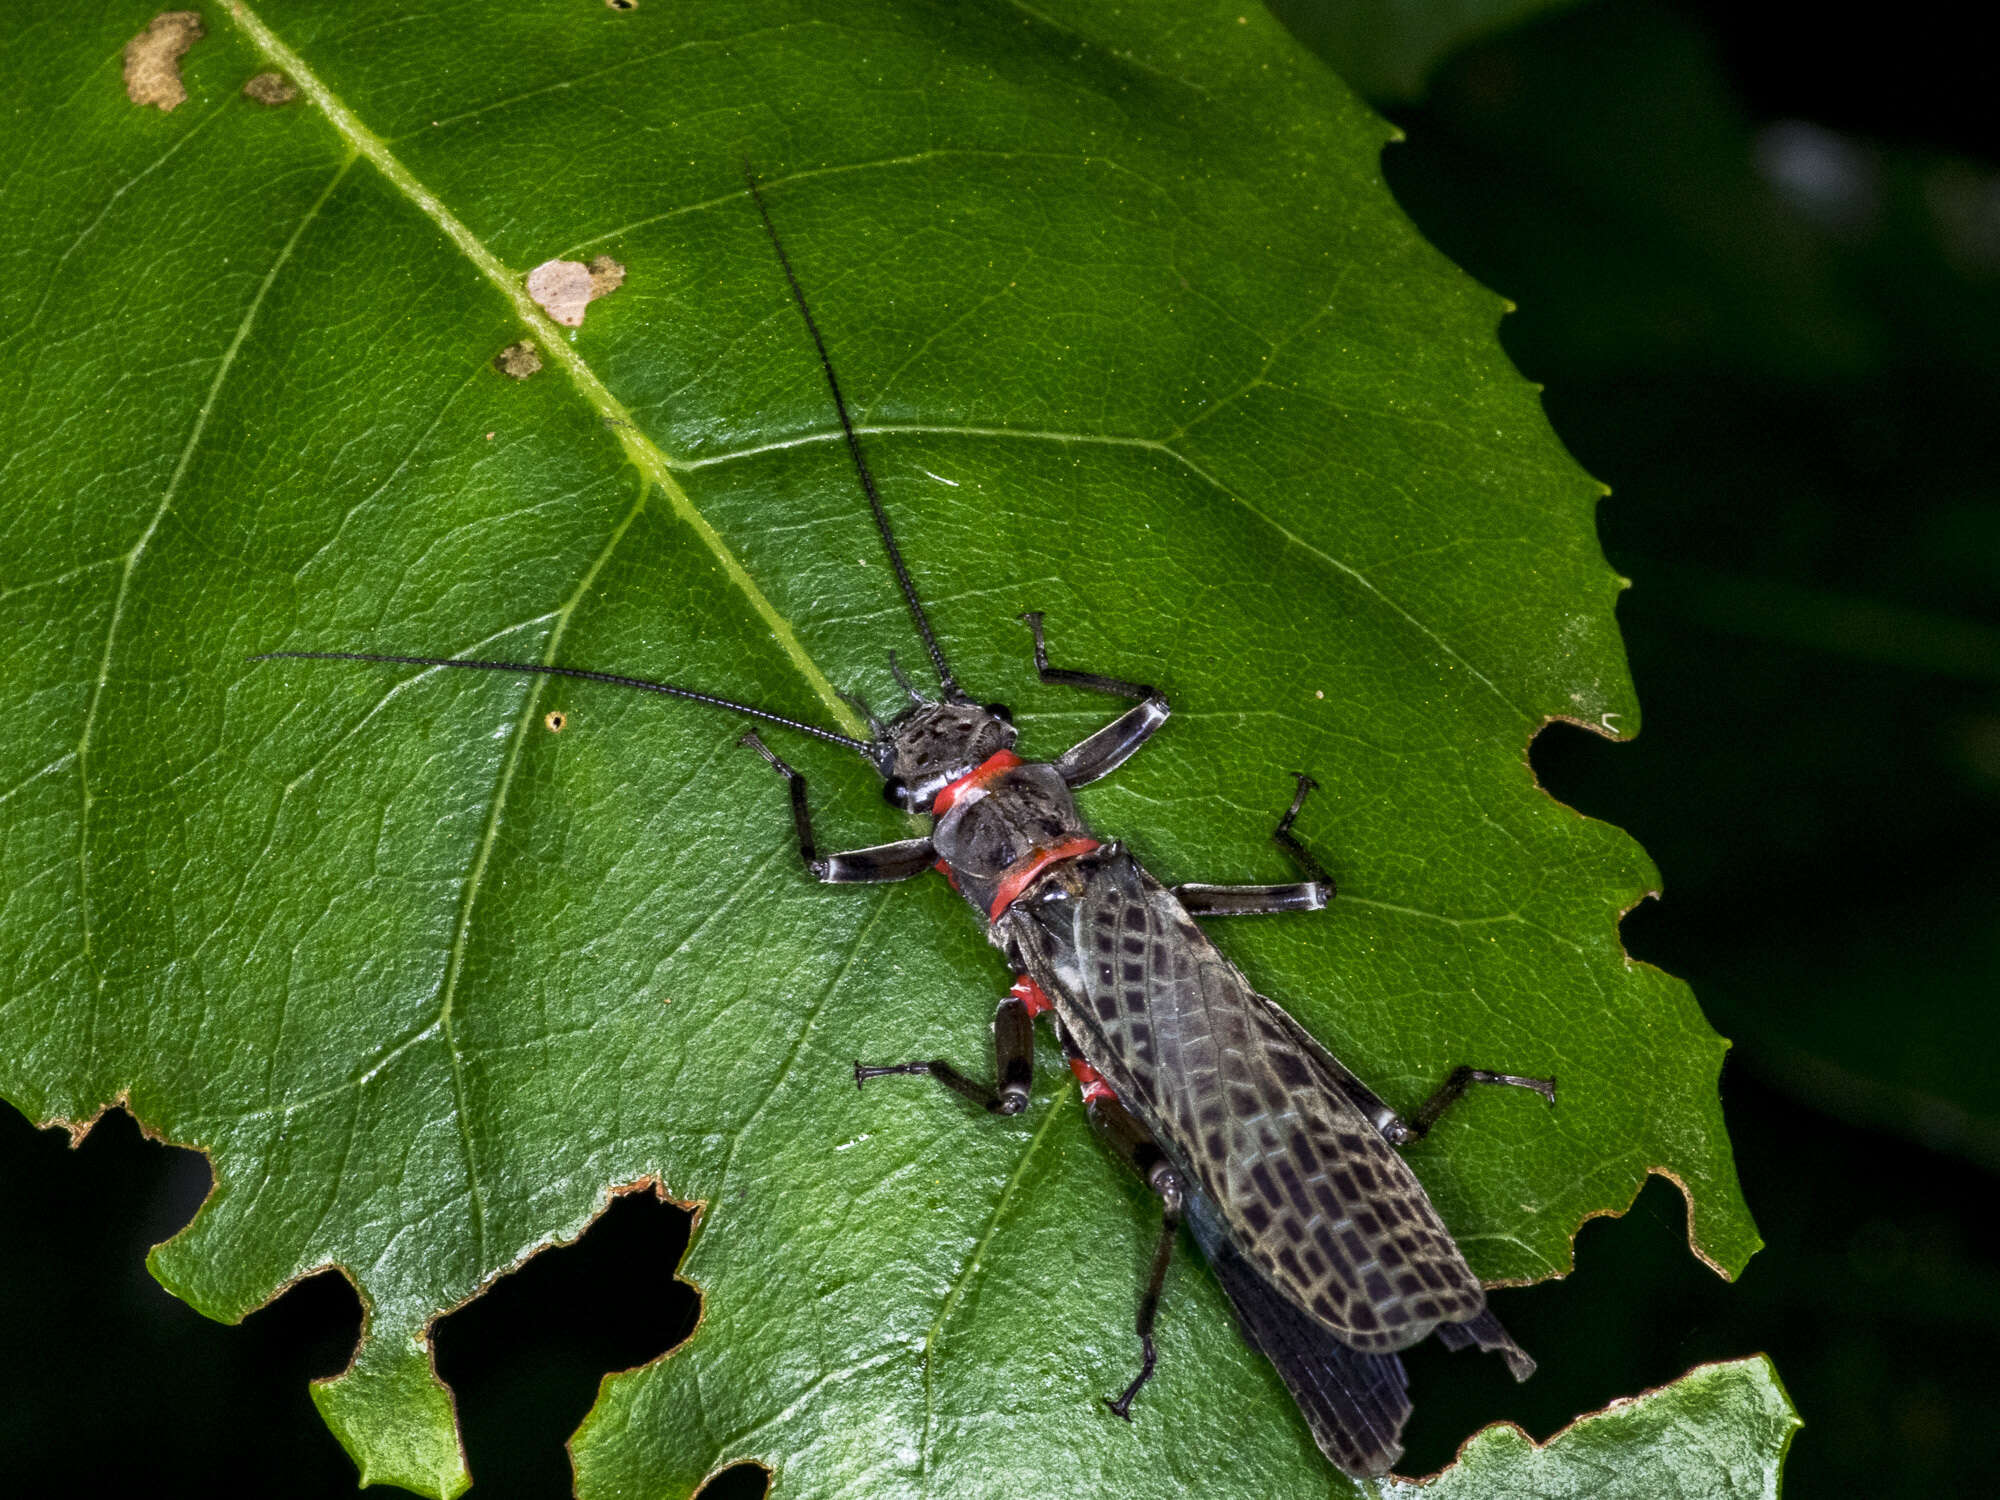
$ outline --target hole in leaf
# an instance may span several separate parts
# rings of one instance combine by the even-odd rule
[[[1554,799],[1589,816],[1614,823],[1645,843],[1659,820],[1621,794],[1621,774],[1651,745],[1656,748],[1667,732],[1657,729],[1629,744],[1612,741],[1577,724],[1559,720],[1546,724],[1529,743],[1529,764],[1538,784]],[[1620,919],[1620,938],[1632,958],[1658,964],[1675,973],[1684,972],[1683,954],[1676,952],[1659,901],[1643,898]]]
[[[1897,1476],[1882,1493],[1912,1496],[1954,1492],[1952,1474],[1990,1470],[2000,1450],[1990,1414],[2000,1397],[2000,1376],[1982,1356],[1997,1325],[1989,1290],[2000,1281],[2000,1257],[1984,1224],[1992,1177],[1960,1160],[1803,1110],[1742,1069],[1730,1068],[1722,1083],[1743,1186],[1769,1242],[1734,1286],[1713,1275],[1686,1251],[1684,1199],[1670,1181],[1650,1179],[1626,1217],[1587,1222],[1577,1240],[1577,1271],[1565,1280],[1490,1294],[1501,1321],[1540,1362],[1536,1377],[1517,1387],[1498,1360],[1444,1350],[1432,1340],[1405,1354],[1415,1407],[1398,1473],[1421,1476],[1450,1462],[1459,1443],[1487,1421],[1512,1420],[1543,1441],[1576,1416],[1671,1380],[1696,1364],[1762,1350],[1772,1354],[1800,1411],[1818,1415],[1819,1442],[1797,1444],[1787,1461],[1786,1492],[1845,1494],[1851,1476],[1873,1470]]]
[[[688,1337],[699,1317],[700,1297],[674,1274],[687,1244],[692,1215],[646,1191],[619,1195],[575,1245],[546,1249],[432,1329],[437,1369],[454,1393],[470,1469],[482,1500],[570,1494],[573,1478],[565,1445],[594,1401],[603,1375],[649,1362]]]
[[[1588,783],[1594,757],[1601,752],[1615,753],[1623,747],[1569,721],[1554,720],[1542,726],[1529,743],[1529,763],[1537,782],[1552,798],[1574,808],[1580,788]]]
[[[753,1462],[744,1462],[729,1466],[712,1476],[697,1493],[697,1500],[761,1500],[769,1491],[770,1471],[760,1464]]]
[[[144,1268],[147,1249],[183,1228],[210,1189],[206,1156],[148,1140],[124,1111],[108,1112],[73,1151],[60,1130],[38,1131],[11,1108],[0,1107],[0,1181],[7,1188],[6,1232],[0,1234],[0,1323],[8,1356],[0,1359],[0,1440],[10,1493],[128,1492],[137,1477],[147,1493],[353,1496],[355,1469],[310,1402],[309,1382],[345,1368],[359,1334],[361,1307],[346,1278],[332,1271],[306,1279],[235,1327],[212,1321],[165,1292]]]
[[[1588,1221],[1577,1236],[1577,1269],[1565,1280],[1522,1289],[1500,1288],[1488,1293],[1494,1312],[1539,1364],[1535,1377],[1517,1387],[1500,1360],[1471,1351],[1449,1352],[1433,1340],[1403,1353],[1415,1405],[1398,1474],[1425,1476],[1452,1462],[1459,1444],[1490,1421],[1513,1420],[1542,1442],[1577,1415],[1672,1380],[1698,1361],[1689,1347],[1688,1327],[1699,1318],[1713,1318],[1726,1306],[1731,1289],[1686,1251],[1684,1202],[1672,1182],[1653,1177],[1625,1218]],[[1642,1299],[1633,1296],[1635,1282],[1646,1288]]]
[[[545,717],[544,723],[548,731],[552,733],[561,733],[568,723],[566,716],[562,711],[556,710],[548,713]]]

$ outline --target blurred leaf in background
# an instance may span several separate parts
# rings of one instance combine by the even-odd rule
[[[1575,4],[1578,0],[1269,0],[1269,9],[1306,45],[1319,53],[1356,89],[1381,106],[1420,98],[1432,73],[1455,50],[1543,13]]]

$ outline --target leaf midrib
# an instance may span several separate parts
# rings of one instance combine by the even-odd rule
[[[590,405],[600,413],[636,468],[665,495],[676,515],[691,528],[772,633],[782,649],[845,733],[861,738],[867,730],[797,638],[789,620],[780,613],[676,479],[672,462],[632,419],[630,412],[526,293],[521,275],[510,268],[396,157],[385,141],[362,123],[331,88],[241,0],[230,0],[229,14],[257,50],[307,94],[349,148],[372,164],[387,182],[437,225],[474,268],[506,298],[518,317],[539,335],[538,345]]]

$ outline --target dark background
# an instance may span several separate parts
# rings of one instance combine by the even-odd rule
[[[1793,1496],[1967,1493],[2000,1461],[2000,1379],[1987,1353],[2000,1329],[2000,1253],[1980,1232],[2000,1164],[2000,1099],[1984,1017],[2000,988],[2000,263],[2000,127],[1989,63],[1960,7],[1914,0],[1862,27],[1839,26],[1819,4],[1599,0],[1469,47],[1439,67],[1423,102],[1379,101],[1408,134],[1384,159],[1396,196],[1443,252],[1520,305],[1501,332],[1578,461],[1613,487],[1600,523],[1610,561],[1635,584],[1620,607],[1647,728],[1624,747],[1557,725],[1536,741],[1533,764],[1555,796],[1634,832],[1659,862],[1669,894],[1626,919],[1630,951],[1692,981],[1716,1027],[1738,1041],[1722,1089],[1746,1191],[1769,1245],[1732,1287],[1688,1255],[1680,1195],[1655,1179],[1626,1218],[1586,1225],[1568,1282],[1495,1295],[1504,1320],[1543,1361],[1536,1380],[1515,1389],[1494,1363],[1417,1350],[1407,1473],[1438,1468],[1481,1422],[1509,1417],[1544,1438],[1575,1414],[1672,1379],[1695,1362],[1769,1351],[1807,1423],[1787,1463]],[[232,1330],[208,1322],[161,1291],[142,1269],[144,1250],[185,1223],[208,1186],[201,1158],[148,1143],[117,1113],[76,1150],[0,1108],[0,1178],[11,1228],[0,1236],[0,1464],[18,1489],[36,1465],[74,1491],[143,1475],[152,1491],[353,1495],[354,1471],[311,1407],[306,1382],[346,1363],[360,1311],[344,1280],[320,1276]],[[655,1356],[691,1329],[696,1308],[663,1277],[686,1241],[678,1212],[635,1197],[618,1202],[577,1247],[546,1253],[438,1328],[439,1366],[456,1393],[479,1497],[567,1494],[565,1439],[593,1400],[599,1375]],[[759,1494],[760,1471],[711,1485],[711,1496]],[[1317,0],[1277,0],[1308,39]]]

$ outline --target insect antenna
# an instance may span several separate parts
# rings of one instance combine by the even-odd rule
[[[895,651],[891,650],[888,654],[889,669],[893,678],[906,694],[913,706],[923,706],[927,701],[911,682],[900,666]]]
[[[895,539],[874,478],[866,460],[822,336],[809,309],[805,296],[773,223],[752,170],[745,164],[746,182],[795,301],[815,345],[845,437],[850,455],[869,503],[880,536],[915,625],[933,662],[948,700],[963,700],[965,695],[956,682],[918,596]]]
[[[877,753],[872,745],[820,727],[728,699],[672,685],[608,673],[559,666],[467,659],[346,652],[278,651],[248,657],[250,661],[285,659],[354,661],[470,669],[530,675],[565,677],[648,691],[716,707],[780,725],[858,751],[874,762]]]

